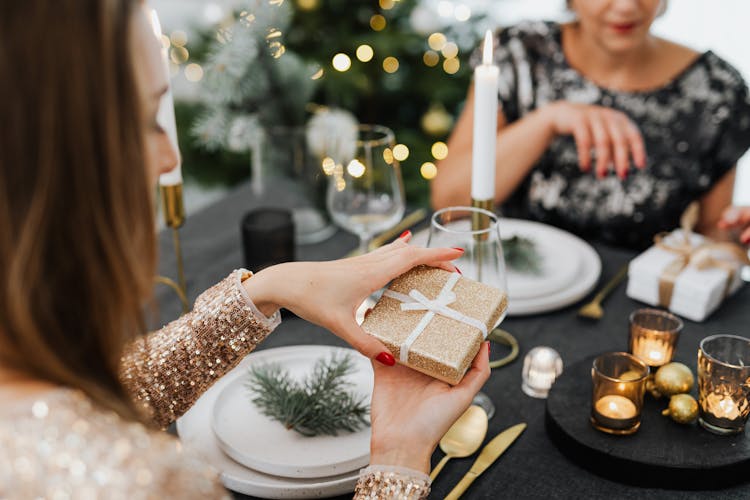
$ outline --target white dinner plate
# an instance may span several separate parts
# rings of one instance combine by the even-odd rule
[[[236,462],[222,452],[211,426],[213,408],[220,393],[237,378],[245,375],[249,364],[258,361],[272,361],[277,355],[291,352],[315,359],[335,353],[347,352],[355,355],[356,351],[328,346],[292,346],[263,350],[252,353],[205,392],[188,411],[176,423],[177,430],[182,442],[202,455],[205,461],[219,471],[221,480],[225,487],[239,493],[265,498],[287,499],[335,496],[353,492],[360,473],[356,470],[329,477],[313,479],[298,478],[286,478],[263,473],[246,467]],[[263,432],[259,429],[251,429],[250,432]]]
[[[537,222],[519,219],[501,218],[499,221],[501,238],[506,239],[516,235],[533,239],[543,260],[541,275],[531,275],[508,270],[507,281],[509,301],[508,316],[519,316],[552,311],[573,304],[589,293],[597,284],[601,271],[601,261],[595,250],[587,242],[572,234],[552,226]],[[429,228],[415,234],[411,243],[425,246],[429,235]]]
[[[341,431],[338,436],[322,436],[307,437],[262,414],[258,407],[250,400],[252,396],[246,386],[248,378],[247,373],[242,373],[222,390],[214,405],[212,427],[223,451],[236,461],[254,470],[278,476],[294,478],[321,478],[352,471],[367,466],[369,461],[370,427],[366,426],[356,432]],[[311,373],[317,360],[328,358],[328,352],[316,356],[299,350],[281,352],[276,349],[270,359],[251,361],[255,365],[268,363],[279,364],[296,380],[301,380]],[[364,402],[369,405],[373,384],[373,375],[370,363],[365,357],[353,350],[339,349],[340,355],[348,353],[354,364],[354,372],[347,377],[352,392],[364,398]]]

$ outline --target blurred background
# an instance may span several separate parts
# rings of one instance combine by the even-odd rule
[[[321,105],[349,111],[362,123],[379,123],[393,128],[398,146],[392,151],[401,164],[408,201],[411,205],[428,205],[429,180],[440,174],[434,164],[448,153],[444,143],[462,106],[471,75],[468,60],[484,31],[530,19],[567,20],[569,16],[563,0],[150,0],[158,13],[164,32],[163,43],[169,53],[185,182],[185,204],[189,214],[222,196],[230,187],[251,177],[251,163],[265,161],[255,152],[263,150],[262,139],[283,130],[283,137],[291,137],[291,131],[302,130]],[[750,81],[750,58],[747,54],[749,36],[744,24],[750,17],[750,3],[746,0],[682,0],[670,2],[667,12],[655,22],[654,32],[701,51],[710,49],[733,64]],[[750,155],[740,161],[734,203],[750,205]]]

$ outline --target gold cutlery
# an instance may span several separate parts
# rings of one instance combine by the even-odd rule
[[[481,474],[501,456],[504,452],[518,437],[525,429],[527,425],[523,422],[507,429],[499,434],[494,438],[483,448],[478,457],[470,469],[453,489],[445,498],[445,500],[458,500],[461,496],[477,477]]]
[[[622,266],[612,279],[597,293],[591,301],[580,308],[577,316],[598,320],[603,316],[604,312],[601,306],[602,301],[620,284],[627,275],[628,269],[628,264]]]
[[[430,473],[430,478],[433,482],[450,458],[462,458],[467,457],[475,453],[481,445],[485,437],[488,426],[488,420],[486,412],[480,407],[472,405],[459,417],[449,429],[440,441],[440,447],[445,454],[443,458]]]
[[[368,251],[371,251],[382,246],[399,235],[406,230],[422,221],[427,215],[427,211],[421,208],[414,211],[405,217],[397,224],[392,228],[373,238],[368,246]],[[353,257],[361,254],[360,249],[355,249],[347,254],[346,257]]]

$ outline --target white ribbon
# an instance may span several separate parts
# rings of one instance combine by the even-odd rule
[[[385,290],[384,295],[402,302],[401,311],[416,311],[423,310],[427,311],[418,324],[400,346],[400,361],[405,364],[408,360],[408,354],[413,344],[436,314],[455,320],[476,328],[482,332],[484,338],[487,339],[488,331],[486,325],[475,318],[466,315],[447,306],[456,300],[456,296],[452,289],[461,277],[458,273],[452,273],[444,285],[436,299],[430,300],[417,290],[411,290],[408,295],[390,290]]]

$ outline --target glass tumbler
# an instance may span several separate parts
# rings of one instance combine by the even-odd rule
[[[750,412],[748,397],[750,393],[750,339],[732,335],[715,335],[704,338],[701,342],[698,352],[699,423],[706,429],[717,434],[735,434],[743,431]]]
[[[630,352],[651,367],[659,367],[671,361],[683,324],[682,320],[673,314],[662,310],[649,308],[635,310],[629,317],[630,330],[629,345]]]
[[[614,352],[601,355],[594,360],[591,373],[593,385],[591,414],[590,421],[595,428],[606,433],[620,435],[632,434],[637,431],[640,425],[646,381],[649,374],[649,367],[640,359],[628,353],[620,352]]]

